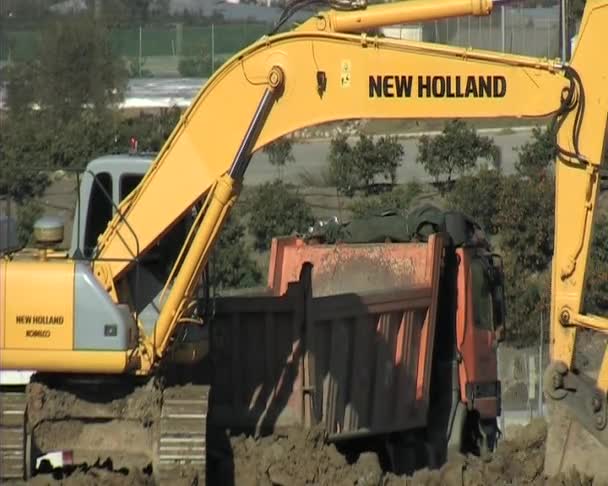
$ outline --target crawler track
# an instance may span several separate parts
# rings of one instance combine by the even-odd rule
[[[165,389],[163,393],[163,403],[160,422],[159,469],[160,484],[174,476],[176,469],[187,468],[198,476],[198,485],[205,485],[206,469],[206,427],[208,404],[209,387],[202,385],[191,385],[189,386],[176,386]]]
[[[0,387],[0,483],[10,479],[22,479],[24,471],[24,446],[25,442],[24,431],[24,417],[26,404],[25,387],[21,386]]]
[[[205,484],[206,470],[206,428],[209,386],[191,384],[168,386],[162,390],[162,399],[157,399],[159,391],[154,391],[154,387],[144,385],[117,402],[96,402],[93,395],[88,395],[86,400],[75,398],[66,386],[56,388],[47,383],[30,386],[30,403],[44,403],[43,407],[37,411],[35,421],[31,422],[32,417],[25,413],[28,397],[24,386],[0,389],[0,483],[22,479],[32,472],[26,470],[26,431],[34,428],[32,444],[43,444],[42,448],[35,447],[36,456],[55,450],[73,450],[78,465],[81,460],[90,466],[97,458],[102,462],[109,457],[116,466],[142,471],[142,458],[148,457],[153,467],[148,473],[155,482],[161,484],[179,477],[189,477],[201,486]],[[76,423],[79,434],[73,436],[68,434]],[[135,429],[139,423],[143,431],[140,436]],[[135,412],[140,409],[147,409],[141,417]],[[139,437],[131,443],[123,437]],[[112,450],[109,446],[110,442],[118,448]],[[123,459],[130,454],[133,460]],[[53,428],[44,428],[50,424]]]

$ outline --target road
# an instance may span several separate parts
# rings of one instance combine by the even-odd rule
[[[327,165],[326,159],[329,149],[329,141],[323,140],[317,140],[309,142],[293,144],[293,152],[296,162],[286,166],[283,172],[283,179],[288,182],[299,183],[299,175],[303,172],[320,175]],[[495,142],[499,146],[502,156],[502,169],[505,174],[512,174],[517,157],[515,149],[528,141],[530,137],[530,131],[521,131],[511,134],[497,134],[491,135]],[[401,140],[405,154],[403,161],[397,172],[398,182],[404,183],[414,179],[425,182],[430,180],[420,165],[416,164],[417,146],[417,138]],[[276,168],[269,164],[267,156],[260,151],[254,155],[245,178],[245,184],[259,184],[272,179],[276,176],[277,172]]]

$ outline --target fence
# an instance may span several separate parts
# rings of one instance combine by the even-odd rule
[[[179,22],[145,26],[115,28],[110,31],[110,41],[117,54],[131,61],[132,75],[180,75],[179,61],[184,58],[199,58],[198,76],[207,76],[227,58],[270,31],[270,24],[259,14],[248,21],[210,25],[186,25]],[[524,2],[496,7],[490,17],[469,17],[427,22],[418,26],[420,33],[416,37],[424,41],[514,53],[540,57],[560,57],[560,19],[558,6],[540,8],[524,8]],[[34,58],[40,32],[31,30],[11,30],[0,33],[0,60],[21,60]]]
[[[423,23],[421,27],[423,40],[428,41],[464,47],[468,47],[540,57],[556,58],[560,56],[560,19],[558,6],[549,8],[523,8],[523,3],[497,7],[489,17],[472,17],[448,19]]]
[[[149,26],[122,28],[115,28],[110,31],[109,38],[113,49],[116,54],[130,61],[133,76],[142,73],[149,75],[180,75],[179,61],[184,58],[195,58],[203,61],[196,75],[205,77],[210,75],[212,62],[216,67],[226,59],[269,32],[270,28],[269,24],[256,22],[237,23],[201,26],[184,25],[179,23],[156,26]],[[40,31],[6,31],[0,41],[0,60],[11,60],[18,61],[32,59],[36,54],[37,43],[40,37]]]

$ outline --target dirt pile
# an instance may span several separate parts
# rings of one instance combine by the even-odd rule
[[[554,478],[546,478],[543,473],[546,436],[547,432],[546,423],[541,419],[536,419],[526,426],[520,429],[508,440],[502,440],[497,449],[487,461],[475,456],[460,457],[446,464],[438,471],[423,470],[418,472],[411,478],[397,477],[390,474],[385,477],[384,486],[477,486],[490,485],[497,486],[518,485],[549,486],[590,486],[594,484],[592,480],[575,471],[568,474],[561,474]]]
[[[242,435],[227,441],[222,470],[210,475],[210,484],[227,484],[239,486],[298,486],[302,485],[329,486],[496,486],[518,485],[543,486],[599,486],[590,479],[576,472],[548,479],[543,476],[544,447],[546,436],[546,424],[541,420],[536,420],[514,433],[511,439],[501,441],[497,451],[487,460],[472,456],[454,459],[439,470],[420,470],[412,478],[383,472],[378,455],[372,451],[353,456],[351,462],[333,445],[326,442],[324,432],[319,427],[311,430],[293,429],[281,434],[259,438]],[[48,474],[38,476],[30,483],[36,486],[51,485],[79,486],[86,485],[151,485],[152,478],[136,468],[115,470],[109,462],[86,467],[78,467],[62,478]],[[197,484],[196,477],[182,474],[165,483],[171,486]]]
[[[234,458],[234,484],[246,486],[297,485],[314,484],[319,486],[342,485],[378,485],[382,481],[383,473],[377,455],[373,453],[362,453],[354,464],[349,464],[346,459],[333,444],[326,444],[323,429],[316,428],[309,430],[292,429],[282,436],[271,436],[256,440],[251,437],[240,436],[232,440],[232,447]]]
[[[234,484],[248,486],[326,485],[389,486],[475,486],[495,485],[592,486],[593,481],[576,472],[549,479],[543,477],[544,446],[546,435],[546,423],[541,420],[536,420],[516,433],[512,439],[502,441],[497,451],[486,461],[476,457],[460,457],[446,464],[439,470],[420,470],[412,477],[399,476],[389,473],[383,473],[378,456],[372,452],[363,453],[350,465],[343,455],[332,445],[325,442],[323,432],[318,429],[307,431],[293,430],[282,436],[275,436],[258,439],[242,436],[232,440],[232,449],[234,456]]]

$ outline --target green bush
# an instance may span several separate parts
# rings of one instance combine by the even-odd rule
[[[507,315],[507,339],[509,343],[518,346],[526,346],[538,343],[541,315],[542,315],[545,327],[549,321],[550,309],[550,292],[551,270],[547,269],[540,273],[532,273],[516,264],[506,254],[505,265],[505,291]]]
[[[515,176],[509,176],[504,179],[498,205],[500,209],[497,215],[496,223],[500,233],[500,244],[503,251],[510,254],[516,265],[531,271],[542,271],[548,267],[553,253],[554,225],[554,198],[555,190],[553,177],[548,177],[535,181]]]
[[[485,168],[481,168],[477,174],[463,176],[456,181],[450,192],[446,196],[449,207],[463,212],[471,217],[481,225],[488,234],[493,235],[498,232],[498,222],[497,217],[500,210],[500,205],[501,195],[504,178],[501,173],[496,170]]]
[[[197,78],[209,76],[211,73],[211,61],[209,55],[205,56],[190,56],[181,58],[178,64],[178,70],[180,75],[184,77],[193,77]]]
[[[292,141],[288,138],[284,137],[279,139],[278,139],[263,148],[263,152],[269,157],[269,163],[277,168],[278,174],[278,178],[282,180],[282,171],[284,167],[288,162],[291,163],[296,162],[292,152]]]
[[[135,137],[138,141],[138,150],[144,152],[156,152],[160,150],[178,123],[182,112],[178,106],[166,109],[162,109],[158,114],[140,114],[139,116],[122,120],[118,128],[118,137],[116,141],[117,148],[124,150],[128,148],[131,137]]]
[[[233,213],[228,219],[219,236],[210,264],[210,283],[218,289],[252,287],[258,285],[262,279],[261,271],[252,257],[252,253],[245,243],[245,227],[240,221],[238,217]]]
[[[350,205],[350,209],[355,216],[364,216],[378,213],[389,210],[394,210],[402,212],[410,208],[412,203],[422,192],[422,186],[419,182],[414,180],[403,186],[396,187],[392,191],[386,192],[376,196],[369,196],[355,201]]]
[[[450,120],[445,125],[442,133],[434,137],[422,136],[419,140],[417,162],[422,165],[427,173],[434,178],[436,183],[445,183],[449,188],[454,174],[462,175],[475,167],[478,159],[482,158],[494,161],[498,159],[498,149],[490,138],[478,135],[474,128],[469,127],[466,123],[460,120]],[[445,180],[441,181],[442,176]]]
[[[357,189],[363,189],[366,194],[370,194],[379,178],[394,185],[396,181],[396,172],[404,155],[404,150],[396,137],[380,137],[374,142],[373,138],[361,133],[357,142],[352,147],[348,142],[347,135],[341,134],[331,140],[328,157],[329,169],[331,178],[340,193],[350,197],[354,195]]]
[[[249,215],[249,225],[250,233],[254,236],[256,249],[265,250],[269,248],[272,238],[276,236],[284,236],[307,230],[314,221],[311,209],[301,195],[293,192],[281,181],[277,180],[271,183],[266,183],[256,188],[246,202]]]
[[[332,184],[336,186],[338,192],[352,198],[357,188],[361,185],[360,179],[354,168],[354,151],[347,141],[348,136],[340,134],[330,141],[330,148],[328,156],[329,174]]]
[[[30,200],[25,203],[17,207],[17,235],[20,245],[24,246],[31,242],[34,224],[37,219],[41,217],[43,212],[42,207],[38,201],[34,200]]]
[[[515,165],[517,172],[523,176],[535,178],[541,175],[546,170],[552,167],[557,156],[556,131],[553,125],[543,129],[537,127],[533,128],[532,140],[518,148],[518,160]]]

